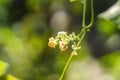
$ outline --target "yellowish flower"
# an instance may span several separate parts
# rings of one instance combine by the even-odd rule
[[[60,49],[62,52],[66,51],[68,48],[68,46],[65,47]]]
[[[63,41],[60,41],[59,46],[60,50],[62,51],[66,51],[68,49],[67,42]]]
[[[69,43],[73,41],[75,44],[77,42],[74,42],[74,41],[76,38],[77,37],[73,31],[70,35],[67,35],[67,32],[63,31],[59,31],[61,32],[58,32],[57,36],[55,38],[53,37],[50,38],[48,44],[49,47],[54,48],[58,45],[59,45],[59,49],[62,51],[66,51],[68,49]],[[74,50],[73,51],[72,53],[75,55],[77,55],[77,52],[76,51],[82,47],[79,47],[74,44],[70,47]]]
[[[56,44],[57,46],[57,42],[52,36],[49,40],[48,45],[49,47],[54,48],[55,48]]]

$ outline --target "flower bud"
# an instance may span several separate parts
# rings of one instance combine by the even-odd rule
[[[79,54],[75,51],[73,51],[72,53],[73,55],[77,55]]]
[[[71,47],[72,49],[76,51],[77,50],[81,48],[82,47],[78,47],[73,44]]]

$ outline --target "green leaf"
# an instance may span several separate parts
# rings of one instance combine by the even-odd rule
[[[70,0],[70,2],[75,2],[77,0]]]
[[[99,19],[97,25],[99,26],[97,28],[98,30],[101,34],[109,36],[115,33],[116,33],[117,29],[117,25],[113,22],[109,20],[101,19]]]
[[[116,77],[117,79],[114,80],[120,80],[120,49],[119,51],[111,52],[113,53],[108,53],[108,55],[101,57],[100,60],[101,63],[105,69]]]
[[[8,66],[8,64],[2,61],[0,61],[0,77],[6,73]]]
[[[6,78],[7,76],[7,79],[5,80],[21,80],[19,79],[14,76],[10,74],[7,74]]]

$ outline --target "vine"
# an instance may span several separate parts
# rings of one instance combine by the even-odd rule
[[[93,4],[93,0],[90,0],[91,10],[91,19],[89,24],[87,26],[86,23],[86,12],[87,0],[84,0],[83,3],[84,7],[83,5],[83,15],[82,24],[82,28],[79,34],[77,35],[76,36],[74,32],[72,32],[72,33],[68,35],[67,32],[64,31],[58,32],[57,36],[55,38],[53,37],[50,38],[48,44],[48,46],[54,48],[58,45],[60,50],[62,51],[66,51],[68,48],[70,42],[72,42],[71,48],[74,50],[72,51],[70,56],[61,74],[59,78],[59,80],[63,80],[63,78],[68,67],[73,57],[73,56],[78,55],[78,52],[77,51],[81,48],[80,44],[81,46],[81,43],[85,36],[87,32],[88,31],[89,31],[92,26],[94,22],[94,9],[92,8],[94,8]]]

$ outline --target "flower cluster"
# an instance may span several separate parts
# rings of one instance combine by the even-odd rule
[[[74,42],[73,43],[71,47],[73,50],[73,54],[76,55],[77,55],[77,50],[81,49],[80,48],[79,45],[78,47],[75,41],[77,38],[77,37],[73,31],[71,35],[70,33],[68,36],[67,32],[63,31],[60,32],[58,32],[57,36],[55,38],[53,37],[50,38],[48,44],[49,47],[54,48],[58,45],[60,50],[62,51],[66,51],[68,48],[70,42]]]

